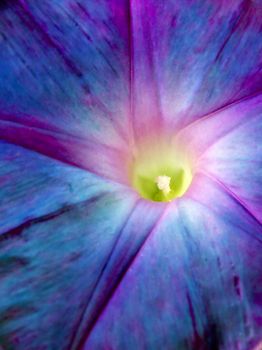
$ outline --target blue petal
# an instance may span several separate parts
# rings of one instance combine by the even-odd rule
[[[86,172],[16,146],[1,142],[1,174],[0,179],[2,186],[0,192],[1,209],[0,220],[0,300],[0,344],[9,349],[32,349],[52,348],[56,349],[75,348],[85,339],[85,333],[91,329],[99,316],[100,311],[107,302],[129,268],[131,263],[162,215],[165,206],[157,205],[141,200],[137,202],[137,196],[125,187],[106,181]]]
[[[179,128],[210,112],[259,92],[261,88],[261,9],[258,1],[158,1],[92,0],[72,2],[68,0],[39,2],[19,0],[6,2],[0,9],[0,138],[16,145],[1,143],[0,194],[0,347],[17,350],[76,349],[82,346],[87,349],[186,349],[190,350],[203,347],[226,350],[245,350],[262,338],[261,327],[262,302],[260,196],[261,179],[258,161],[261,153],[257,146],[248,147],[239,164],[232,143],[250,142],[249,136],[240,128],[216,144],[207,154],[207,176],[198,175],[186,197],[171,205],[167,213],[164,206],[138,201],[136,196],[124,187],[107,181],[104,176],[116,180],[121,172],[114,161],[115,147],[125,148],[132,133],[131,125],[140,133],[161,122],[168,122]],[[251,159],[256,173],[254,180],[255,186],[251,188],[246,177]],[[255,130],[259,124],[257,117],[246,132],[251,133],[260,146],[261,140]],[[99,159],[99,178],[73,166],[94,172],[94,157]],[[217,156],[222,157],[221,165],[212,162]],[[227,158],[233,161],[227,171]]]
[[[85,307],[105,270],[127,220],[135,207],[136,197],[124,188],[107,182],[76,168],[70,167],[45,157],[9,144],[1,144],[1,171],[0,180],[1,184],[0,195],[1,208],[0,217],[0,331],[0,344],[5,349],[64,349],[68,347],[81,322]],[[97,290],[98,297],[106,295],[105,289]],[[119,246],[119,254],[125,253]],[[121,255],[117,261],[119,268]],[[140,238],[134,241],[135,246]]]
[[[216,142],[205,154],[199,167],[204,171],[211,175],[223,188],[234,196],[262,223],[262,145],[261,141],[262,129],[262,111],[258,111],[252,116],[251,110],[248,116],[248,120],[242,126],[241,124]]]
[[[71,133],[100,139],[103,143],[116,141],[120,138],[124,138],[129,131],[126,127],[128,123],[126,109],[129,104],[129,70],[127,12],[126,1],[100,1],[99,7],[91,1],[79,2],[57,1],[42,2],[28,1],[10,1],[0,13],[0,107],[1,111],[15,116],[17,122],[23,122],[26,117],[49,128],[57,128]]]
[[[127,189],[113,183],[97,177],[85,171],[79,169],[75,167],[69,166],[39,154],[11,144],[0,142],[0,180],[1,184],[0,193],[0,201],[1,205],[0,218],[0,235],[5,232],[13,229],[18,226],[22,225],[26,222],[44,216],[61,211],[61,214],[75,204],[91,200],[105,193],[110,193],[117,190],[126,193]]]
[[[133,63],[135,107],[141,109],[152,111],[152,115],[170,122],[177,127],[183,126],[198,118],[232,102],[261,91],[261,65],[262,61],[261,20],[261,6],[259,1],[248,1],[236,0],[224,2],[215,0],[179,1],[160,1],[154,0],[142,1],[136,0],[132,1],[133,35],[134,41],[133,46],[134,58]],[[145,123],[144,114],[137,113],[136,121],[140,127]]]
[[[198,176],[200,190],[191,198],[180,200],[176,205],[172,205],[164,219],[148,239],[110,301],[100,314],[100,318],[91,334],[86,341],[85,350],[94,349],[102,350],[109,349],[177,349],[190,350],[194,349],[245,350],[262,336],[259,318],[262,309],[261,270],[262,257],[260,253],[262,244],[261,227],[243,208],[217,186],[206,178]],[[201,195],[201,191],[208,191],[209,197]]]

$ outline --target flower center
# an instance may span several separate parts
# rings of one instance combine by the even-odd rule
[[[169,194],[171,190],[170,186],[170,182],[171,178],[168,176],[164,175],[162,176],[158,176],[156,179],[156,183],[159,190],[163,191],[164,194],[167,195]]]
[[[155,139],[150,142],[146,142],[138,148],[131,166],[131,180],[133,186],[142,197],[153,201],[168,202],[178,197],[183,196],[191,184],[192,178],[192,172],[189,160],[177,146],[155,141]]]

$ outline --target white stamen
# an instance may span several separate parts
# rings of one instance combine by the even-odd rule
[[[166,195],[168,195],[171,190],[170,187],[170,183],[171,179],[170,177],[165,175],[160,175],[162,176],[158,176],[155,181],[156,181],[157,186],[159,190],[164,191],[162,192]]]

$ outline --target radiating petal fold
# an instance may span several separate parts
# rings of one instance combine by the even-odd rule
[[[200,169],[210,175],[223,186],[225,190],[227,189],[245,205],[262,224],[262,145],[261,141],[262,129],[262,110],[252,119],[252,112],[250,112],[248,121],[242,125],[239,126],[213,145],[205,154],[199,165]]]
[[[138,255],[132,267],[127,273],[100,318],[85,345],[85,350],[126,349],[172,349],[190,350],[194,349],[245,350],[258,341],[262,336],[259,318],[262,305],[261,300],[262,292],[260,287],[262,274],[261,269],[262,257],[260,253],[262,241],[258,239],[261,227],[241,206],[214,184],[203,176],[199,175],[195,186],[186,198],[180,200],[172,205],[158,228],[150,237]]]
[[[111,298],[121,281],[132,267],[134,261],[139,252],[143,247],[165,217],[166,205],[158,205],[142,200],[140,200],[124,224],[120,232],[114,247],[100,275],[96,285],[90,297],[87,301],[83,311],[83,316],[72,341],[70,349],[82,349],[86,340],[92,332],[93,328],[96,324],[101,314],[111,300]]]
[[[188,149],[188,151],[196,165],[200,162],[199,158],[204,157],[205,152],[207,152],[211,146],[226,137],[230,138],[231,133],[236,129],[240,127],[247,128],[246,134],[248,135],[248,125],[251,124],[257,123],[259,118],[261,119],[262,111],[262,95],[259,94],[252,97],[245,99],[221,109],[221,110],[215,112],[202,117],[181,130],[178,134],[177,137],[182,144]],[[251,135],[246,137],[253,137]]]
[[[262,44],[260,39],[262,22],[261,18],[262,8],[258,1],[212,1],[208,0],[190,1],[159,1],[153,0],[145,1],[133,0],[132,4],[133,32],[133,65],[135,108],[141,107],[135,118],[141,129],[148,120],[151,112],[151,124],[156,117],[160,121],[164,119],[166,123],[170,122],[174,127],[179,128],[206,114],[216,110],[232,102],[261,91],[261,82]]]
[[[262,213],[262,151],[261,147],[262,85],[262,7],[258,0],[96,0],[45,0],[0,1],[0,349],[19,350],[250,350],[262,340]],[[181,178],[187,168],[190,180],[183,196],[171,203],[158,203],[140,198],[132,188],[132,166],[139,151],[146,150],[138,160],[151,157],[151,150],[166,149],[170,135],[174,136],[174,145],[185,152],[185,167],[178,170]],[[167,162],[159,152],[158,159],[161,166]],[[169,174],[157,174],[156,179],[166,177],[171,181]],[[155,169],[155,161],[147,163]]]
[[[1,210],[0,216],[0,347],[6,349],[37,350],[46,348],[51,349],[68,349],[81,321],[86,305],[90,299],[117,244],[120,235],[136,204],[136,196],[121,186],[113,184],[77,169],[9,144],[1,144],[0,179],[1,184],[0,193]],[[115,261],[111,263],[111,268],[118,268],[123,251],[119,249],[119,260],[116,255]],[[139,238],[134,241],[134,246],[139,242]],[[101,295],[105,295],[105,290],[101,289]]]
[[[101,0],[98,7],[91,1],[79,1],[74,4],[69,1],[37,2],[20,0],[15,2],[11,1],[1,12],[0,32],[2,36],[0,60],[2,71],[0,82],[1,91],[0,106],[5,113],[16,112],[36,115],[51,126],[108,144],[120,147],[126,142],[132,144],[133,127],[136,136],[140,138],[142,133],[149,133],[156,128],[180,127],[233,102],[261,91],[261,69],[262,45],[259,39],[261,27],[261,7],[257,1],[233,1],[227,2],[204,0],[194,2],[172,1],[158,2],[154,0],[144,1],[107,1]]]
[[[11,231],[27,222],[43,217],[48,219],[48,215],[56,213],[58,214],[68,210],[77,203],[91,200],[105,193],[122,189],[123,196],[127,189],[99,178],[87,172],[35,153],[8,143],[0,142],[0,235]]]
[[[52,131],[37,127],[33,127],[19,123],[4,120],[0,121],[0,139],[1,139],[47,156],[50,158],[61,161],[66,164],[77,167],[121,183],[127,183],[127,175],[125,166],[127,155],[127,147],[117,148],[110,146],[104,145],[98,142],[93,142],[85,138],[78,137],[58,131]]]
[[[127,0],[99,1],[99,5],[89,1],[47,1],[39,2],[18,0],[20,1],[8,1],[5,7],[0,10],[0,110],[6,113],[16,113],[22,119],[22,112],[31,115],[55,128],[59,127],[64,131],[98,140],[104,143],[117,144],[122,144],[130,132],[128,127],[129,85],[129,66],[128,11]]]
[[[1,211],[0,216],[0,316],[0,344],[9,349],[38,350],[44,347],[58,349],[78,349],[91,331],[100,313],[110,300],[111,296],[132,264],[136,256],[163,217],[166,206],[137,199],[137,195],[125,187],[102,179],[87,172],[9,143],[1,143],[0,176],[1,187],[0,192]]]

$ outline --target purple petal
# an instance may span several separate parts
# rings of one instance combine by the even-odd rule
[[[161,2],[153,0],[145,1],[132,1],[133,35],[133,48],[134,110],[137,114],[134,121],[141,127],[148,128],[145,123],[149,121],[151,116],[151,124],[157,118],[170,122],[173,126],[181,127],[204,115],[245,97],[261,91],[262,43],[260,39],[261,33],[261,6],[259,2],[243,1],[169,1]]]
[[[124,166],[127,156],[127,148],[122,146],[122,149],[93,142],[87,139],[74,136],[58,131],[52,131],[30,125],[14,122],[7,120],[0,120],[0,135],[1,139],[47,156],[54,159],[61,161],[66,164],[90,171],[104,177],[123,183],[127,182],[126,174]]]
[[[100,318],[85,345],[85,350],[94,349],[102,350],[109,349],[181,349],[185,350],[200,349],[246,350],[261,337],[260,319],[262,303],[261,278],[261,249],[262,239],[256,240],[261,232],[261,226],[245,212],[241,206],[205,177],[197,177],[198,185],[188,199],[181,199],[178,203],[171,206],[169,212],[158,228],[152,234],[140,252],[110,301],[101,314]],[[209,193],[209,197],[200,193]]]
[[[130,191],[115,184],[108,181],[102,180],[87,172],[64,164],[17,146],[1,142],[0,145],[0,167],[1,171],[0,178],[0,201],[1,205],[0,218],[0,238],[2,233],[13,231],[18,227],[22,226],[21,231],[25,223],[33,221],[43,217],[47,220],[51,220],[53,215],[58,215],[62,214],[78,203],[83,203],[94,200],[98,197],[106,193],[110,193],[116,191],[122,191],[123,195]]]
[[[261,7],[258,1],[200,1],[78,0],[48,1],[16,0],[0,6],[0,139],[0,178],[0,348],[23,350],[70,349],[107,349],[249,350],[261,340],[262,309],[261,236],[261,62],[262,55],[261,26]],[[196,171],[191,187],[184,197],[169,205],[138,200],[137,195],[127,187],[126,160],[133,155],[137,141],[167,130],[176,133],[196,162]]]
[[[1,204],[1,228],[0,243],[0,344],[5,349],[67,349],[80,325],[87,304],[96,289],[104,298],[106,291],[97,289],[109,261],[127,221],[135,206],[136,196],[124,193],[121,187],[116,188],[83,172],[40,157],[32,154],[26,154],[27,163],[24,158],[26,152],[17,148],[9,150],[15,146],[5,145],[6,159],[10,160],[0,178],[2,185],[0,192]],[[118,255],[124,253],[120,248]],[[134,246],[139,241],[135,239]]]
[[[247,121],[244,125],[240,125],[213,145],[206,153],[199,166],[201,170],[206,172],[212,176],[214,180],[218,182],[222,187],[236,198],[262,223],[262,175],[261,171],[262,167],[262,161],[261,157],[262,153],[261,143],[262,125],[261,111],[252,117],[252,111],[249,113]]]
[[[246,127],[251,122],[252,124],[254,119],[261,119],[262,107],[262,95],[258,93],[258,95],[245,99],[221,109],[220,110],[202,117],[181,130],[177,136],[181,143],[185,145],[185,146],[191,154],[191,156],[196,162],[200,162],[199,158],[204,157],[205,152],[207,152],[212,145],[227,136],[230,138],[230,134],[237,128],[241,126]],[[248,134],[248,128],[245,134],[252,138],[252,136]],[[199,165],[200,169],[201,165]]]
[[[98,139],[104,143],[117,144],[121,143],[129,133],[127,126],[129,116],[125,110],[129,103],[129,80],[128,29],[127,22],[128,12],[124,1],[100,1],[99,6],[91,1],[86,2],[56,1],[38,2],[21,0],[19,1],[10,1],[8,6],[1,12],[0,31],[1,35],[0,48],[0,69],[1,73],[0,84],[0,108],[6,113],[17,115],[16,122],[23,122],[23,113],[34,116],[35,120],[47,124],[49,128],[58,128],[66,132],[93,139]]]

